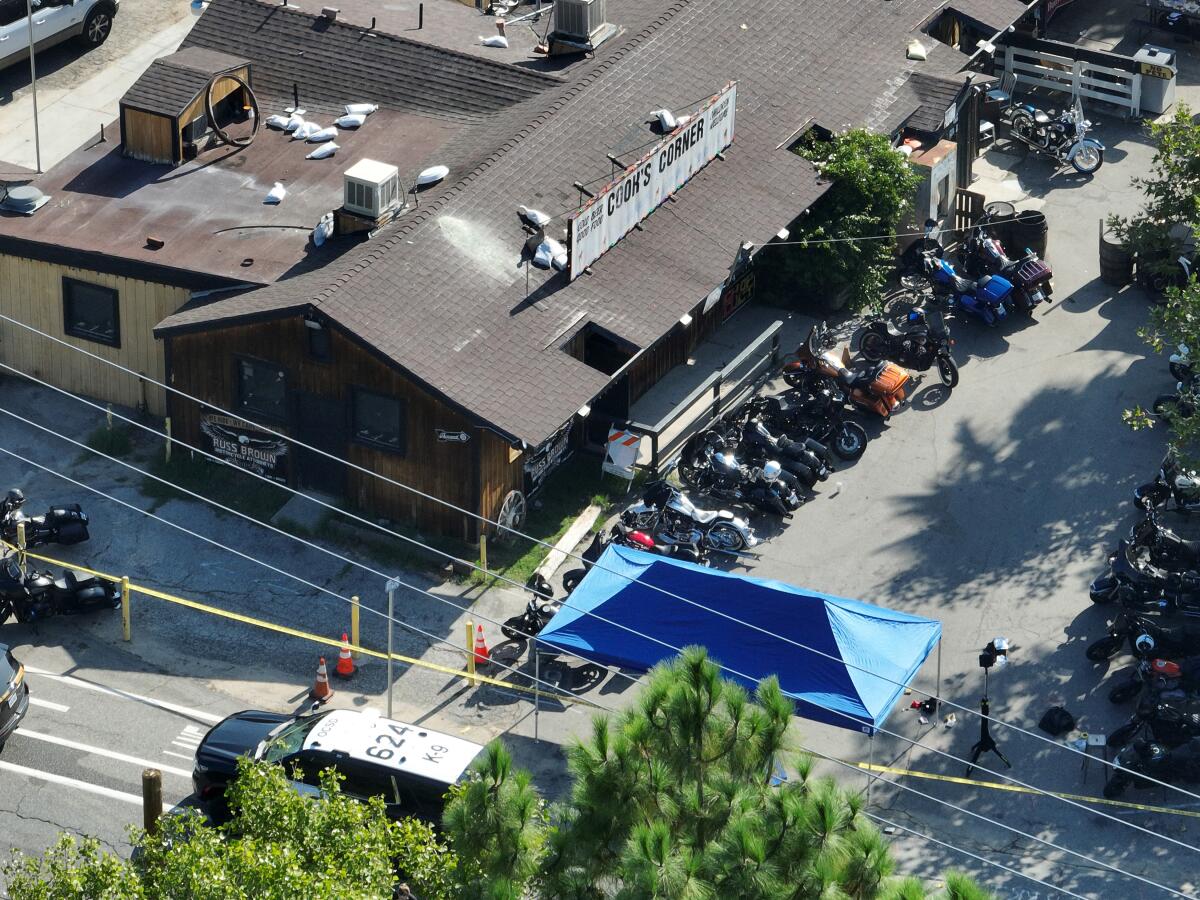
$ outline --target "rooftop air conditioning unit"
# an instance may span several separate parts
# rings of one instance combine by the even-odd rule
[[[607,26],[606,11],[606,0],[555,0],[554,9],[555,22],[554,31],[561,38],[582,43],[593,43],[593,36]]]
[[[344,208],[346,212],[372,220],[378,220],[388,217],[402,205],[397,166],[363,158],[344,172]]]

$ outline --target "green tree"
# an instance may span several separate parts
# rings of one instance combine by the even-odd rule
[[[1150,125],[1150,136],[1156,151],[1148,174],[1132,178],[1132,184],[1144,194],[1143,206],[1133,217],[1110,217],[1109,226],[1130,251],[1137,255],[1139,273],[1147,280],[1156,276],[1169,276],[1175,271],[1175,256],[1182,240],[1200,229],[1200,124],[1194,123],[1188,106],[1179,103],[1171,120]],[[1200,350],[1200,288],[1194,276],[1188,284],[1165,286],[1162,303],[1151,310],[1150,321],[1139,333],[1156,352],[1182,344]],[[1186,384],[1182,403],[1171,405],[1161,412],[1171,430],[1170,442],[1192,465],[1198,462],[1196,451],[1200,446],[1200,417],[1195,415],[1196,395]],[[1124,412],[1125,421],[1135,429],[1151,427],[1157,420],[1140,406]]]
[[[762,257],[765,289],[787,297],[790,302],[818,300],[830,307],[838,306],[841,296],[855,310],[877,304],[894,263],[895,238],[878,239],[895,233],[910,210],[920,178],[904,156],[891,147],[888,137],[857,128],[827,140],[812,136],[802,142],[795,152],[814,163],[823,178],[833,183],[829,191],[808,213],[790,224],[788,242]]]
[[[11,900],[242,900],[341,900],[345,898],[392,898],[397,884],[404,881],[424,900],[453,897],[455,857],[437,838],[430,827],[412,819],[395,824],[387,819],[382,798],[363,803],[340,793],[337,774],[328,771],[320,776],[323,796],[314,798],[296,793],[279,766],[242,761],[239,777],[229,793],[233,819],[219,828],[209,827],[195,811],[163,817],[159,837],[134,831],[135,859],[126,860],[102,851],[98,841],[61,834],[58,843],[36,858],[17,853],[4,868]]]
[[[702,648],[689,648],[678,658],[653,669],[635,707],[615,718],[596,717],[590,737],[569,748],[568,761],[575,782],[569,801],[544,813],[527,777],[515,772],[503,747],[494,743],[471,779],[453,792],[444,823],[462,865],[460,895],[467,898],[512,898],[531,896],[569,900],[600,898],[738,898],[742,900],[809,898],[915,900],[929,896],[917,880],[895,878],[887,842],[861,814],[862,797],[812,773],[812,759],[801,754],[796,761],[798,776],[774,787],[769,779],[779,760],[790,756],[789,731],[794,707],[772,678],[761,683],[752,699],[741,686],[723,679]],[[962,900],[980,900],[988,895],[964,877],[948,876],[945,896]]]

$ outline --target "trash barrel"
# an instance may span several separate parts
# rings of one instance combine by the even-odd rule
[[[1134,262],[1133,257],[1122,244],[1107,237],[1104,220],[1100,219],[1099,244],[1100,278],[1107,284],[1120,287],[1129,284],[1133,281],[1133,272]]]
[[[1034,251],[1039,257],[1046,258],[1048,238],[1048,226],[1045,214],[1034,210],[1027,210],[1019,213],[1009,226],[1010,241],[1007,246],[1011,254],[1021,257],[1027,249]]]
[[[1166,112],[1174,105],[1176,92],[1176,80],[1178,71],[1177,56],[1174,50],[1147,44],[1141,47],[1133,56],[1134,61],[1138,63],[1138,70],[1141,76],[1140,109],[1141,114],[1159,115]]]
[[[986,225],[988,231],[1007,248],[1011,242],[1011,225],[1016,216],[1015,208],[1011,203],[1004,201],[994,201],[986,204],[980,222]],[[964,234],[959,238],[965,238]]]

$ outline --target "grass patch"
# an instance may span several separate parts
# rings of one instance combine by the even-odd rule
[[[130,430],[124,427],[109,427],[103,425],[92,431],[85,443],[92,450],[114,457],[124,457],[132,451],[132,442]]]
[[[552,545],[562,536],[588,505],[599,505],[604,512],[596,522],[601,525],[609,508],[625,498],[624,482],[613,476],[604,476],[601,471],[600,458],[577,452],[551,475],[535,499],[531,503],[522,532]],[[522,537],[510,536],[504,541],[488,540],[488,568],[522,584],[528,579],[549,553],[547,548]],[[475,570],[469,578],[474,582],[485,582],[486,576]]]
[[[140,490],[143,494],[156,500],[155,509],[172,499],[193,499],[176,487],[192,491],[260,521],[269,521],[290,497],[289,493],[281,487],[262,481],[231,466],[212,462],[200,457],[178,452],[169,463],[159,456],[148,468],[152,474],[171,483],[166,484],[151,478],[143,478]]]

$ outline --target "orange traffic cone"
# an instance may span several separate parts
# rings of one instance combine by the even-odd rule
[[[324,657],[320,657],[314,686],[309,696],[313,699],[323,701],[329,699],[334,693],[330,687],[327,672],[326,665]]]
[[[478,625],[476,635],[474,649],[474,656],[476,665],[487,665],[490,661],[490,653],[484,638],[483,629],[482,625]]]
[[[354,674],[355,668],[348,641],[348,635],[344,632],[342,636],[342,644],[335,670],[335,674],[342,678],[348,678]]]

